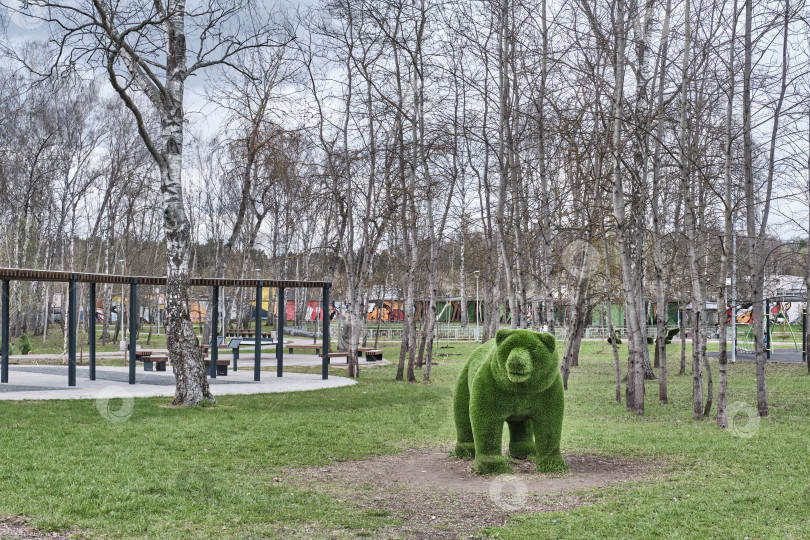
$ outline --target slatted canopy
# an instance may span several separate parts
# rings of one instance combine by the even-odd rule
[[[124,284],[137,283],[143,285],[166,285],[167,278],[162,276],[134,276],[68,272],[64,271],[0,268],[0,280],[19,281],[69,282],[72,280],[81,283]],[[281,280],[247,279],[214,278],[190,278],[191,286],[199,286],[248,287],[252,288],[260,285],[264,287],[301,288],[321,288],[331,283],[323,281]]]
[[[118,284],[130,286],[129,342],[129,384],[135,384],[136,368],[136,340],[139,315],[137,308],[137,286],[142,285],[165,286],[168,278],[159,276],[129,276],[26,269],[0,268],[0,276],[2,299],[2,336],[0,382],[8,383],[10,296],[10,281],[23,281],[59,282],[68,284],[68,386],[76,386],[76,349],[77,313],[76,284],[89,283],[89,306],[96,306],[96,284]],[[190,286],[211,287],[213,296],[211,354],[209,376],[213,378],[217,376],[218,345],[219,287],[255,288],[256,296],[254,354],[254,381],[260,381],[261,351],[261,320],[262,290],[265,286],[278,288],[278,311],[280,320],[286,320],[286,301],[285,288],[322,288],[322,314],[323,334],[322,379],[328,379],[330,340],[329,328],[330,282],[319,281],[246,279],[210,278],[190,278]],[[88,316],[89,346],[89,380],[96,380],[96,316]],[[277,330],[276,355],[278,377],[283,376],[283,323]]]

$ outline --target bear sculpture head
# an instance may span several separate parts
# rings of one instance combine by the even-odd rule
[[[511,387],[518,391],[523,390],[534,392],[544,390],[554,383],[559,372],[559,360],[556,350],[556,344],[554,336],[549,333],[540,333],[529,330],[516,330],[500,329],[496,335],[496,360],[492,365],[493,376],[500,387]]]

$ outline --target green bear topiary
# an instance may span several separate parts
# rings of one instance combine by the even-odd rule
[[[621,345],[622,341],[618,330],[616,330],[613,337],[609,336],[607,337],[607,341],[608,345],[613,343],[613,339],[615,339],[617,345]]]
[[[560,444],[564,405],[563,389],[554,335],[526,330],[502,330],[498,331],[495,338],[477,348],[469,358],[457,381],[454,404],[457,441],[454,454],[460,457],[475,457],[473,469],[480,474],[494,474],[510,472],[511,468],[501,452],[503,424],[508,423],[510,433],[509,456],[522,460],[535,456],[537,470],[544,472],[567,471],[568,467],[560,452]]]
[[[21,334],[19,343],[20,349],[20,354],[27,355],[32,349],[29,337],[25,333]]]

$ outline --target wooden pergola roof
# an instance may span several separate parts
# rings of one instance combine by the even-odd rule
[[[73,280],[84,283],[97,283],[153,285],[165,285],[167,278],[160,276],[136,276],[114,275],[26,269],[0,268],[0,280],[9,281],[30,281],[69,282]],[[331,282],[318,281],[247,279],[213,278],[195,278],[190,279],[191,286],[255,287],[260,286],[264,287],[305,288],[321,288],[331,285]]]

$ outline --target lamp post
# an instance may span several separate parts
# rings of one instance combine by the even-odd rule
[[[733,228],[732,235],[731,266],[731,303],[731,341],[732,345],[731,350],[731,363],[736,363],[737,334],[736,317],[736,244],[737,235],[736,228]]]
[[[122,331],[122,338],[119,345],[121,350],[126,350],[126,327],[124,323],[124,285],[122,282],[121,289],[121,299],[119,311],[119,314],[118,314]],[[125,274],[124,273],[124,266],[125,260],[121,259],[118,261],[121,265],[121,275]]]
[[[479,338],[479,282],[480,270],[475,270],[474,274],[476,281],[476,302],[475,309],[476,331],[476,342]]]
[[[452,312],[451,297],[448,292],[446,296],[447,300],[447,313],[448,311],[447,320],[448,318],[447,325],[448,329],[447,330],[447,348],[450,348],[450,323]]]

